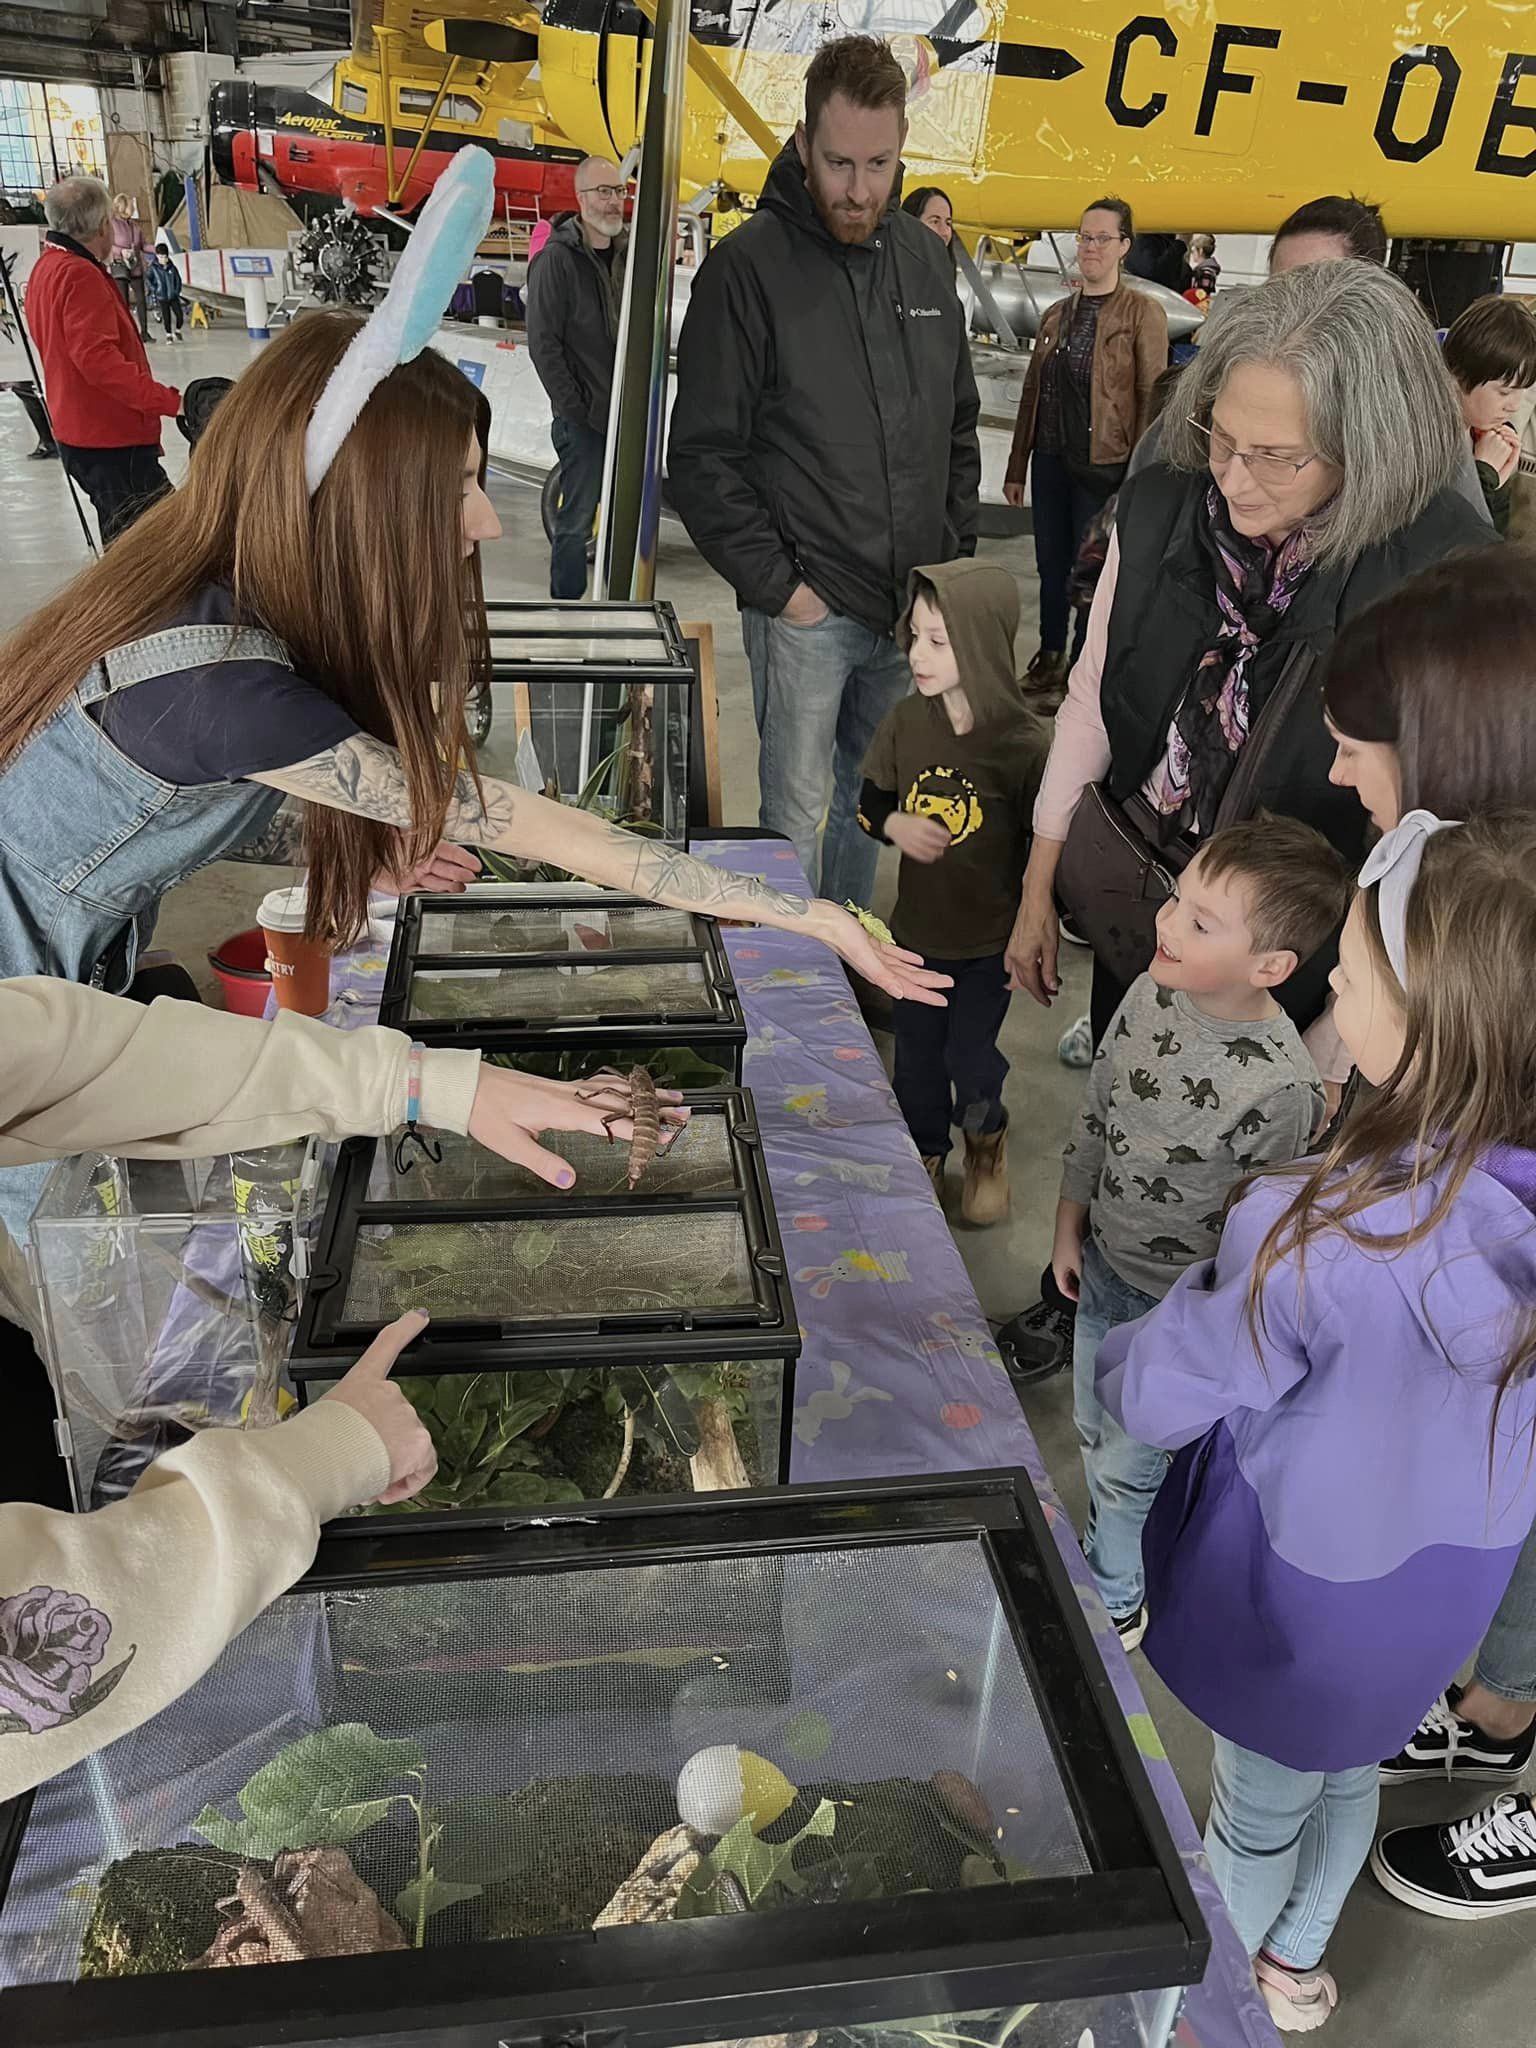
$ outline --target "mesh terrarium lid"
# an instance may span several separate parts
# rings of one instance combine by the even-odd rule
[[[684,1093],[687,1121],[668,1126],[675,1110],[662,1100],[647,1136],[643,1087],[636,1142],[612,1144],[579,1134],[549,1134],[548,1143],[578,1169],[576,1188],[563,1195],[463,1138],[441,1137],[438,1160],[373,1139],[352,1140],[341,1149],[295,1341],[292,1368],[298,1379],[326,1377],[410,1306],[433,1318],[410,1358],[418,1375],[443,1371],[795,1356],[798,1330],[751,1098],[737,1088]]]
[[[573,680],[585,686],[608,679],[692,687],[696,679],[672,605],[661,601],[587,603],[513,600],[486,604],[493,674],[503,681]]]
[[[743,1013],[717,924],[709,919],[611,892],[524,889],[513,886],[452,897],[411,896],[401,904],[381,1008],[382,1020],[429,1041],[555,1048],[615,1036],[660,1046],[684,1037],[690,1043],[740,1045],[746,1037]]]
[[[0,1918],[0,2038],[38,2048],[248,2048],[265,2043],[469,2044],[615,2038],[644,2048],[888,2024],[912,2048],[940,2033],[1023,2048],[1072,2048],[1052,2003],[1164,1989],[1199,1980],[1211,1941],[1027,1474],[1006,1471],[716,1496],[706,1506],[614,1503],[325,1534],[313,1570],[238,1637],[207,1677],[162,1714],[11,1810],[13,1863]],[[232,1979],[210,1959],[266,1964]],[[331,1940],[343,1898],[347,1943]]]

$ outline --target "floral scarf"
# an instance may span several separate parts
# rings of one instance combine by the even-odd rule
[[[1306,527],[1292,534],[1278,547],[1234,533],[1224,498],[1214,484],[1209,489],[1199,530],[1212,564],[1220,623],[1216,643],[1202,654],[1170,729],[1167,762],[1158,790],[1158,809],[1170,818],[1192,805],[1195,825],[1203,838],[1212,831],[1221,801],[1251,726],[1250,688],[1255,655],[1284,614],[1312,565],[1311,541]]]

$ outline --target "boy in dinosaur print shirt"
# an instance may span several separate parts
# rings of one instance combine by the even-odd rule
[[[1130,1440],[1098,1402],[1094,1382],[1095,1355],[1108,1330],[1149,1312],[1187,1267],[1215,1252],[1229,1191],[1247,1172],[1304,1155],[1324,1121],[1324,1092],[1316,1067],[1273,993],[1337,931],[1347,909],[1349,874],[1321,834],[1293,820],[1264,817],[1216,834],[1187,868],[1158,918],[1159,945],[1150,969],[1132,985],[1096,1054],[1076,1128],[1065,1150],[1052,1260],[1057,1285],[1078,1304],[1074,1343],[1074,1411],[1090,1498],[1083,1550],[1126,1647],[1135,1647],[1145,1629],[1140,1531],[1166,1471],[1166,1454]]]

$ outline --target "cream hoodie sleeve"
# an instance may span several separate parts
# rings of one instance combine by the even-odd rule
[[[376,1027],[345,1032],[287,1012],[270,1024],[167,999],[144,1006],[55,978],[0,980],[0,1166],[23,1164],[93,1150],[160,1158],[193,1157],[278,1144],[306,1135],[383,1135],[404,1120],[409,1040],[401,1033]],[[478,1077],[478,1053],[428,1050],[422,1062],[422,1121],[453,1132],[466,1132]]]
[[[127,1498],[90,1514],[72,1515],[22,1503],[0,1505],[0,1800],[49,1778],[153,1716],[197,1682],[233,1637],[303,1573],[313,1558],[321,1522],[383,1491],[389,1480],[389,1457],[374,1427],[343,1402],[323,1401],[267,1432],[210,1431],[154,1462]]]
[[[322,1521],[381,1492],[388,1481],[388,1454],[373,1427],[344,1404],[326,1401],[265,1433],[209,1432],[155,1462],[126,1499],[89,1515],[68,1515],[21,1503],[0,1505],[0,1799],[40,1782],[147,1719],[196,1682],[233,1636],[308,1567]],[[278,1143],[302,1135],[384,1134],[406,1110],[408,1040],[381,1028],[344,1033],[290,1014],[269,1025],[163,999],[147,1009],[64,981],[0,980],[0,1165],[33,1162],[93,1147],[168,1158]],[[429,1051],[422,1062],[422,1119],[457,1132],[466,1130],[478,1073],[478,1055]]]

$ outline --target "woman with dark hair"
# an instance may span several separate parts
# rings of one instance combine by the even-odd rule
[[[1123,479],[1127,461],[1147,423],[1151,389],[1168,362],[1167,318],[1158,302],[1122,278],[1134,231],[1131,209],[1123,200],[1106,197],[1084,211],[1077,240],[1080,286],[1045,313],[1026,376],[1003,491],[1009,504],[1023,506],[1028,475],[1040,593],[1040,645],[1026,673],[1042,696],[1054,691],[1066,675],[1069,616],[1068,582],[1085,530]]]
[[[1326,195],[1297,206],[1275,232],[1268,262],[1271,277],[1316,262],[1353,259],[1379,266],[1386,265],[1388,242],[1379,207],[1353,196]]]
[[[1517,807],[1536,808],[1536,705],[1528,653],[1536,641],[1536,550],[1505,546],[1432,568],[1364,612],[1340,635],[1322,681],[1326,724],[1336,748],[1331,780],[1352,791],[1383,833],[1416,808],[1457,820]],[[1536,1753],[1536,1537],[1527,1542],[1465,1686],[1453,1686],[1430,1705],[1415,1735],[1381,1769],[1386,1784],[1455,1779],[1506,1787],[1489,1808],[1462,1821],[1391,1830],[1376,1846],[1370,1867],[1386,1890],[1404,1903],[1437,1917],[1469,1921],[1536,1905],[1536,1806],[1516,1788]]]
[[[955,265],[953,214],[952,204],[946,193],[937,186],[918,187],[903,199],[902,210],[916,219],[942,242],[950,255],[951,265]]]

